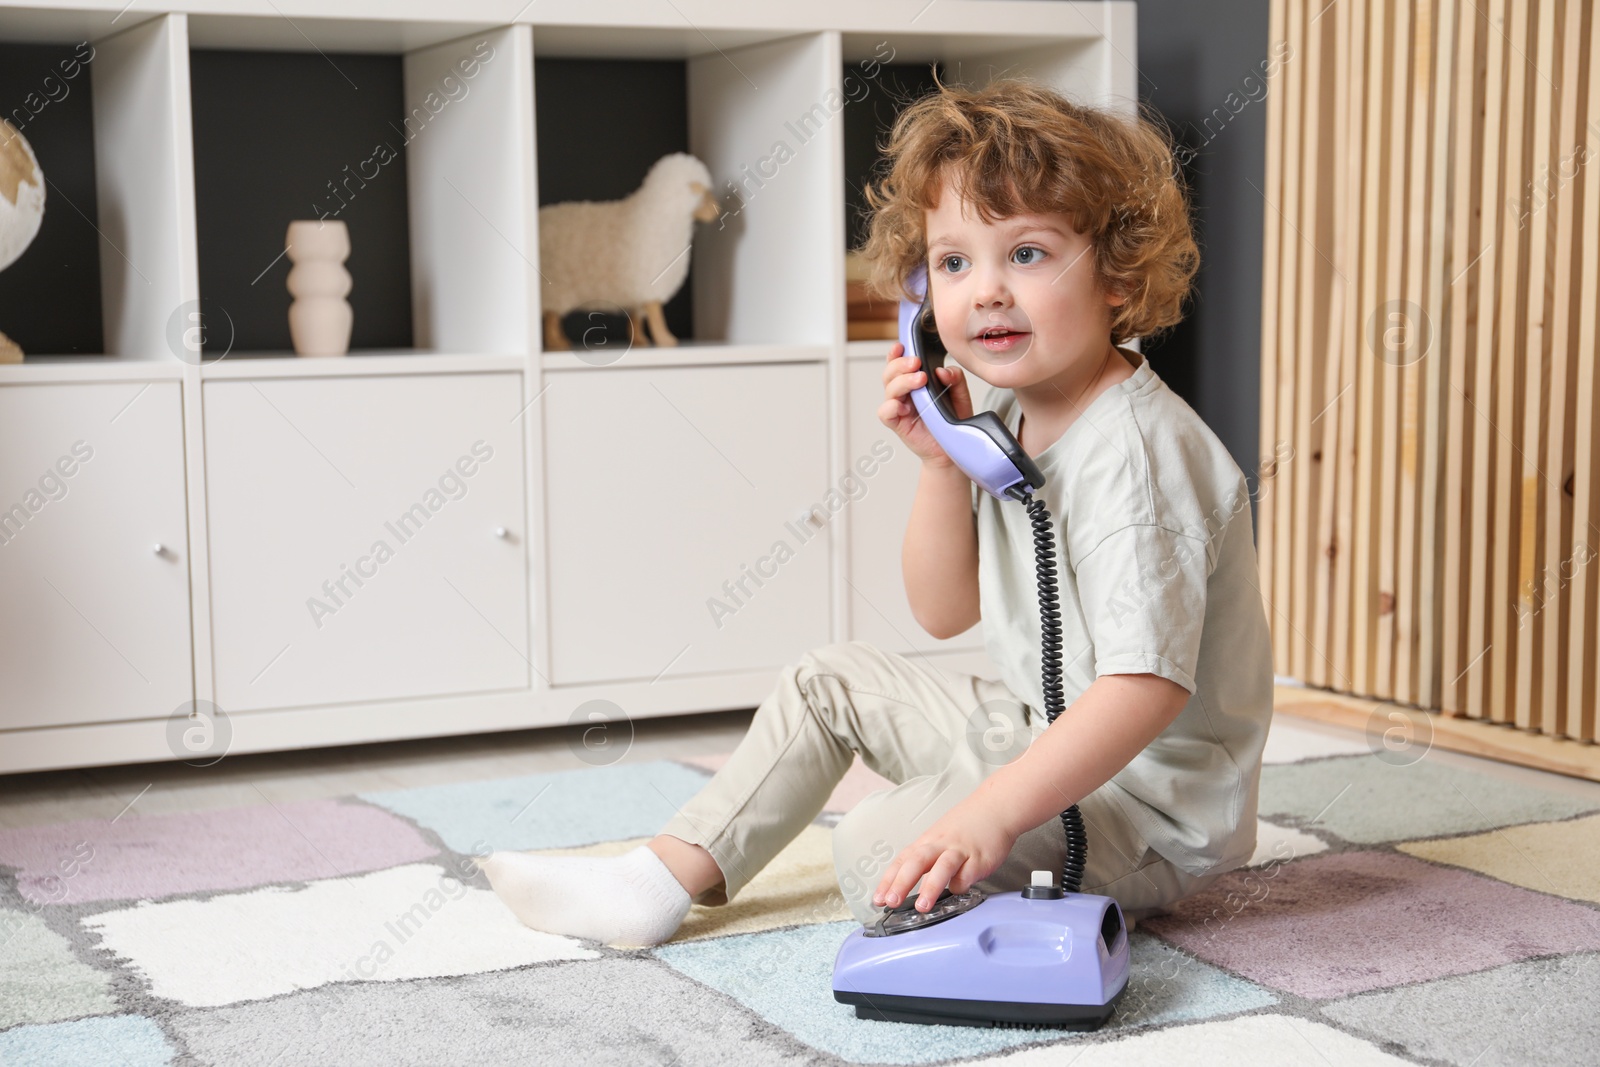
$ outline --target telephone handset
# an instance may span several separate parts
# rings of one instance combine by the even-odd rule
[[[1021,494],[1042,489],[1045,477],[994,412],[985,410],[959,419],[948,396],[949,387],[936,376],[936,369],[943,366],[948,353],[934,325],[926,266],[918,266],[908,280],[909,288],[924,295],[921,305],[905,299],[900,302],[899,336],[906,354],[918,357],[928,383],[910,391],[919,417],[955,465],[997,499],[1021,499]]]

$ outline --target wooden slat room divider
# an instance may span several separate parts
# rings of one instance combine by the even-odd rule
[[[1258,548],[1278,671],[1314,686],[1595,741],[1596,662],[1600,657],[1600,438],[1597,434],[1596,315],[1600,300],[1600,23],[1589,0],[1272,0],[1270,47],[1284,58],[1280,83],[1268,99]]]

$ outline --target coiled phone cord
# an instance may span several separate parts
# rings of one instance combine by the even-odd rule
[[[1008,495],[1024,504],[1032,521],[1041,622],[1041,673],[1047,723],[1053,723],[1065,706],[1060,658],[1062,646],[1055,560],[1055,540],[1050,515],[1043,500],[1033,497],[1031,488],[1025,483],[1005,489]],[[1076,803],[1061,813],[1066,840],[1061,887],[1064,892],[1078,892],[1086,862],[1087,844],[1083,821]]]

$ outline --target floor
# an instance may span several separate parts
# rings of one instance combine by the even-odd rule
[[[582,746],[579,727],[553,727],[509,732],[268,753],[231,755],[208,767],[166,762],[0,776],[0,828],[117,817],[128,806],[145,815],[335,797],[351,793],[498,778],[589,767],[573,754]],[[749,709],[639,721],[622,763],[681,758],[731,750],[743,736],[754,710]]]
[[[640,722],[619,766],[593,767],[576,727],[225,758],[206,768],[166,763],[0,777],[0,940],[9,939],[7,967],[0,967],[0,1061],[169,1067],[174,1063],[351,1064],[542,1061],[557,1048],[568,1062],[907,1064],[966,1062],[977,1067],[1197,1063],[1243,1067],[1600,1062],[1600,1024],[1590,1009],[1599,957],[1600,784],[1434,750],[1402,769],[1374,754],[1366,732],[1280,714],[1273,724],[1262,773],[1260,841],[1249,865],[1135,932],[1130,985],[1108,1027],[1090,1036],[862,1023],[832,1000],[829,975],[841,941],[857,927],[837,890],[829,821],[877,785],[863,769],[850,773],[826,810],[727,907],[693,909],[673,941],[650,951],[604,949],[520,927],[466,861],[488,848],[615,856],[658,830],[666,807],[686,802],[746,732],[750,710]],[[621,1000],[630,1010],[596,1027],[593,1005]],[[507,1003],[539,1006],[508,1026]],[[91,866],[62,866],[92,841]]]
[[[174,762],[0,776],[0,827],[16,827],[85,819],[114,818],[131,809],[145,815],[326,798],[364,791],[398,789],[590,767],[574,754],[581,745],[579,728],[554,727],[476,736],[416,740],[334,748],[230,756],[204,769]],[[742,737],[754,709],[646,720],[635,723],[633,742],[619,762],[682,759],[731,750]],[[1600,784],[1436,749],[1423,758],[1587,800],[1600,800]],[[1289,750],[1299,739],[1317,736],[1360,741],[1361,732],[1281,714],[1276,716],[1268,745]]]

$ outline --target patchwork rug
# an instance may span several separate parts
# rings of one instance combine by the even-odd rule
[[[693,909],[674,941],[652,950],[620,950],[522,928],[498,902],[470,859],[495,848],[614,855],[648,839],[726,757],[650,762],[290,803],[0,830],[0,1064],[232,1065],[559,1064],[1084,1064],[1346,1065],[1600,1062],[1600,806],[1428,760],[1400,767],[1369,751],[1364,739],[1333,740],[1280,719],[1274,725],[1261,787],[1259,848],[1251,864],[1133,932],[1131,981],[1111,1022],[1092,1034],[865,1022],[831,998],[831,961],[852,924],[832,876],[830,825],[881,780],[857,765],[819,818],[729,906]]]

